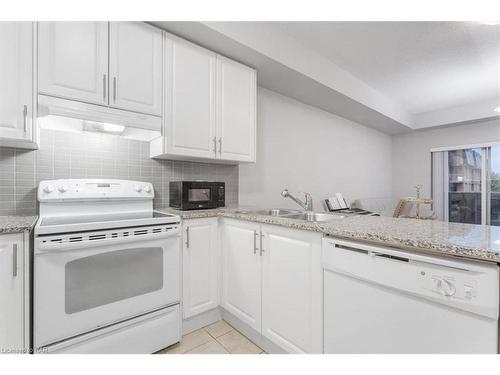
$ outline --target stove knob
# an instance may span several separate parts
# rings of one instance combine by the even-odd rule
[[[44,192],[46,193],[50,193],[54,191],[54,186],[52,185],[46,185],[43,189]]]
[[[62,185],[58,187],[59,192],[63,193],[67,191],[68,191],[68,186],[66,185]]]
[[[136,186],[135,187],[136,192],[140,193],[142,191],[142,187],[138,185]]]
[[[149,194],[151,191],[151,187],[149,185],[145,185],[143,189],[143,191]]]
[[[452,296],[456,293],[456,289],[455,285],[451,282],[447,280],[443,279],[440,279],[437,286],[440,293],[445,296]]]

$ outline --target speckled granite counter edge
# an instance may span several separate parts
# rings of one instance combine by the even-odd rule
[[[313,231],[341,239],[347,239],[398,248],[409,251],[428,254],[457,257],[500,263],[500,253],[493,250],[462,246],[455,244],[432,241],[431,239],[413,238],[405,238],[393,237],[382,233],[370,231],[363,231],[356,228],[356,217],[342,219],[344,225],[334,221],[317,223],[271,216],[235,212],[237,209],[220,209],[193,211],[183,211],[166,208],[157,210],[179,215],[184,220],[217,217],[231,218],[241,220],[282,226],[294,229]],[[347,222],[349,229],[345,228]],[[397,219],[400,220],[410,220],[408,219]]]
[[[24,232],[24,231],[31,230],[34,226],[39,216],[0,216],[0,234],[4,234]]]

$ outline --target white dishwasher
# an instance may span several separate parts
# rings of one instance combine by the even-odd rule
[[[383,247],[325,238],[323,242],[324,294],[324,353],[498,353],[499,279],[499,267],[494,263],[461,260],[416,254]]]

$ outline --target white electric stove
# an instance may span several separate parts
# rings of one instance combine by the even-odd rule
[[[38,352],[79,353],[152,353],[179,341],[181,336],[180,297],[180,217],[153,211],[154,190],[152,184],[143,182],[107,179],[66,179],[39,182],[40,217],[34,231],[34,292],[33,333],[34,349]]]

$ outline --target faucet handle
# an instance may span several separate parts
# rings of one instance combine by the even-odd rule
[[[312,196],[311,194],[307,192],[303,192],[304,196],[305,194],[306,206],[306,210],[309,211],[313,211],[313,201]]]
[[[312,195],[310,193],[302,191],[299,191],[299,193],[304,194],[305,197],[308,198],[312,198]]]
[[[281,193],[281,195],[285,198],[289,196],[289,191],[288,189],[284,189]]]

